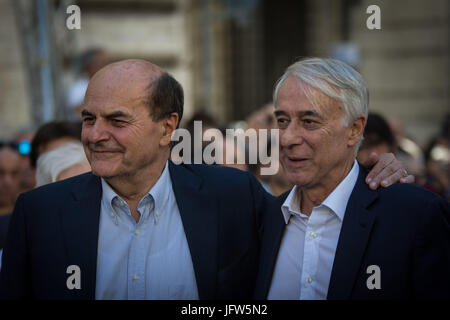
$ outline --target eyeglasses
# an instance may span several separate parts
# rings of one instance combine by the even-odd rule
[[[20,154],[24,155],[28,155],[30,153],[31,149],[31,144],[29,141],[23,140],[18,143],[12,142],[4,142],[0,141],[0,148],[4,147],[8,147],[12,149],[17,150]]]

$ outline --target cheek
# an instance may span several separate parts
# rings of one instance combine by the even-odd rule
[[[88,139],[87,138],[89,134],[89,129],[87,129],[83,128],[81,134],[81,140],[84,145],[86,144]]]

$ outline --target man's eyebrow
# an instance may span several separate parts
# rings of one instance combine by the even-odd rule
[[[118,117],[125,118],[131,118],[131,116],[121,111],[116,111],[106,114],[102,114],[103,117],[107,119],[120,118]],[[92,113],[84,109],[85,110],[82,110],[81,114],[82,118],[84,116],[94,116]]]
[[[131,116],[130,115],[125,113],[121,111],[114,111],[114,112],[107,114],[103,114],[102,116],[107,119],[118,118],[131,118]]]
[[[306,110],[304,111],[299,111],[296,113],[299,118],[303,117],[304,116],[311,116],[316,117],[322,119],[324,118],[318,113],[314,110]]]
[[[313,110],[307,110],[303,111],[300,111],[296,112],[297,117],[302,118],[300,117],[307,116],[313,116],[321,119],[323,118],[320,114]],[[288,114],[288,113],[282,110],[276,110],[275,109],[274,114],[275,117],[280,116],[287,116]]]
[[[284,115],[288,115],[287,114],[285,111],[279,110],[275,110],[274,112],[274,116],[276,117]]]
[[[83,109],[81,113],[82,118],[84,116],[93,116],[93,114],[88,111],[84,109]]]

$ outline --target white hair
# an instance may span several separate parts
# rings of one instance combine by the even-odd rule
[[[61,172],[77,164],[82,163],[87,161],[83,147],[80,142],[67,142],[60,146],[39,156],[37,160],[36,173],[36,187],[51,183],[56,181]]]
[[[291,75],[300,80],[299,84],[312,104],[317,103],[312,95],[312,91],[302,84],[302,82],[318,90],[333,99],[339,102],[343,108],[345,115],[345,125],[348,126],[361,115],[368,116],[368,106],[369,96],[367,84],[361,75],[350,66],[343,62],[334,59],[318,58],[308,58],[299,61],[288,67],[283,75],[276,84],[273,96],[275,108],[277,104],[277,98],[278,92],[283,82]]]
[[[363,114],[367,120],[368,114],[369,93],[367,84],[361,75],[349,65],[341,61],[327,58],[307,58],[299,61],[288,67],[283,75],[276,83],[273,95],[274,106],[277,107],[277,100],[278,92],[282,84],[289,76],[293,76],[300,80],[299,86],[313,106],[318,107],[318,98],[311,89],[311,87],[316,89],[339,103],[342,107],[344,111],[343,126],[347,127]],[[363,137],[361,139],[355,147],[355,155],[358,150]]]

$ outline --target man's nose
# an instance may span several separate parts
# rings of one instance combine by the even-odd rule
[[[90,143],[96,143],[102,141],[108,140],[109,136],[109,132],[107,127],[105,123],[102,121],[96,121],[95,123],[89,130],[88,138]]]
[[[284,148],[290,148],[296,145],[298,145],[302,144],[303,140],[302,131],[300,127],[299,127],[295,124],[291,123],[288,127],[283,130],[280,130],[280,146]]]

